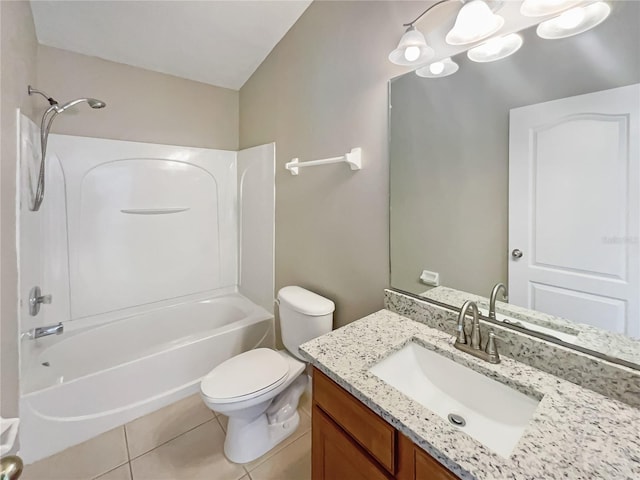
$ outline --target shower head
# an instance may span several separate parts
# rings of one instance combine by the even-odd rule
[[[41,157],[36,190],[32,205],[28,208],[33,211],[38,211],[44,198],[45,180],[45,166],[47,142],[50,130],[55,117],[69,108],[81,103],[87,103],[92,109],[100,109],[106,106],[106,102],[92,98],[82,98],[71,101],[61,105],[53,98],[48,95],[44,92],[34,88],[29,85],[28,90],[29,95],[37,94],[42,96],[49,102],[49,106],[42,116],[40,127],[40,137]]]
[[[100,100],[94,99],[92,98],[87,100],[91,108],[98,109],[106,107],[106,103]]]
[[[54,105],[54,110],[55,108],[56,113],[61,113],[71,107],[84,102],[88,103],[91,108],[98,109],[104,108],[107,104],[103,101],[92,98],[81,98],[66,103],[61,106],[59,105]]]

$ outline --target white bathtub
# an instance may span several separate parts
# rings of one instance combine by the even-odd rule
[[[30,364],[24,369],[20,406],[21,428],[21,454],[26,463],[30,463],[72,446],[192,394],[198,391],[200,378],[221,362],[239,353],[261,346],[274,347],[274,324],[272,315],[237,293],[212,299],[178,305],[126,318],[103,325],[37,341],[40,345],[26,361]]]

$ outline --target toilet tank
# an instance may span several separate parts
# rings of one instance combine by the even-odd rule
[[[299,359],[303,360],[297,349],[300,345],[308,341],[331,331],[333,322],[333,313],[336,305],[330,300],[310,291],[297,286],[288,286],[281,289],[278,293],[281,334],[284,345],[289,352]]]

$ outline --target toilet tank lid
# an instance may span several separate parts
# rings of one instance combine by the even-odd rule
[[[313,292],[297,286],[289,286],[281,288],[278,294],[279,301],[285,303],[294,310],[303,314],[315,316],[325,315],[331,313],[335,310],[335,306],[334,302]]]

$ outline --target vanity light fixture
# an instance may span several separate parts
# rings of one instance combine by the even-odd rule
[[[602,23],[609,15],[611,11],[611,7],[603,1],[599,1],[585,6],[574,7],[551,19],[543,22],[538,25],[536,32],[538,36],[544,39],[559,39],[568,37],[582,33]]]
[[[389,54],[389,60],[396,65],[419,67],[415,73],[421,77],[432,78],[443,77],[455,73],[459,67],[450,57],[443,60],[429,62],[435,55],[435,51],[427,44],[425,36],[414,26],[420,19],[437,6],[451,2],[463,3],[455,18],[454,27],[448,32],[445,38],[446,43],[456,46],[476,43],[485,40],[483,44],[470,48],[467,52],[468,58],[475,62],[490,62],[506,58],[520,49],[523,43],[522,37],[516,33],[490,38],[504,27],[505,21],[503,17],[495,13],[505,0],[439,0],[431,5],[411,22],[403,25],[407,28],[396,49]],[[538,24],[536,32],[542,39],[558,39],[576,35],[597,26],[607,18],[611,11],[610,5],[602,0],[524,0],[520,7],[520,13],[525,16],[534,17],[556,16]]]
[[[520,12],[523,16],[532,17],[537,17],[556,14],[566,9],[574,6],[582,2],[584,0],[524,0],[521,5]]]
[[[416,70],[416,74],[421,77],[428,78],[435,78],[444,77],[452,74],[458,71],[459,65],[456,63],[449,57],[432,63],[428,65],[422,67]]]
[[[485,0],[441,0],[431,5],[414,20],[403,25],[407,29],[401,38],[397,47],[387,56],[392,63],[403,66],[417,66],[424,65],[434,56],[435,52],[427,43],[424,34],[415,28],[415,24],[432,9],[444,3],[455,2],[464,4],[457,14],[454,26],[446,37],[447,44],[456,45],[462,45],[479,41],[493,34],[503,26],[504,20],[501,16],[494,14]],[[498,0],[491,0],[499,6],[502,2]]]
[[[445,38],[446,42],[451,45],[465,45],[479,41],[492,35],[498,31],[504,24],[504,18],[494,13],[484,0],[471,0],[463,5],[458,14],[453,28],[448,33]]]
[[[413,24],[409,24],[399,43],[397,48],[390,53],[388,59],[395,64],[405,66],[421,65],[433,57],[434,51],[426,42],[424,35],[420,31],[416,30]]]
[[[509,35],[492,38],[483,44],[468,50],[467,55],[470,60],[482,63],[496,61],[507,57],[519,50],[523,43],[523,38],[519,35],[514,33]]]

